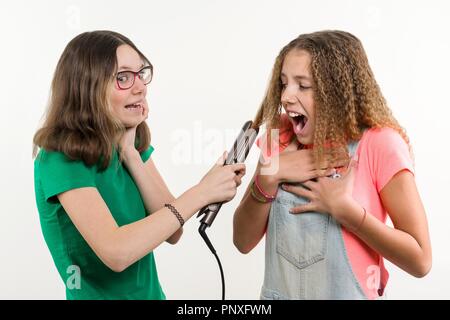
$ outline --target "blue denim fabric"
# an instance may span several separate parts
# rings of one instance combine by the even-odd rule
[[[315,212],[298,214],[290,214],[288,209],[309,201],[279,188],[276,199],[272,204],[266,236],[265,259],[265,276],[260,298],[265,300],[284,299],[367,299],[356,277],[353,273],[346,250],[340,224],[332,216]],[[353,142],[347,146],[352,157],[356,150],[358,142]]]

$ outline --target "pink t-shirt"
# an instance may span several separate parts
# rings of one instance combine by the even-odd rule
[[[414,174],[413,164],[407,144],[394,128],[373,128],[365,131],[360,141],[356,152],[358,163],[355,174],[353,193],[353,198],[366,209],[367,214],[371,214],[381,221],[386,223],[387,213],[380,199],[380,192],[387,184],[395,174],[403,170],[408,170]],[[382,294],[387,283],[388,273],[384,266],[383,260],[380,255],[368,246],[354,234],[342,228],[345,245],[352,269],[361,287],[369,299],[373,299]],[[265,158],[274,156],[286,147],[295,135],[291,124],[284,113],[281,119],[281,127],[279,133],[279,143],[275,142],[269,151],[265,140],[258,139],[257,144],[260,148],[262,143],[262,153]]]

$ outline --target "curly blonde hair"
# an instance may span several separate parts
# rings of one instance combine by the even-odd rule
[[[387,104],[375,79],[362,44],[358,38],[348,32],[327,30],[301,35],[293,40],[282,49],[276,59],[267,91],[254,121],[255,128],[265,123],[269,136],[271,129],[279,128],[280,124],[282,84],[280,78],[282,66],[286,55],[292,50],[303,50],[309,53],[311,57],[311,63],[310,68],[314,84],[313,88],[316,113],[316,124],[313,145],[313,150],[317,166],[323,158],[325,144],[334,146],[332,154],[344,149],[349,141],[360,139],[365,128],[389,127],[397,131],[409,146],[409,139],[405,131],[397,122]]]

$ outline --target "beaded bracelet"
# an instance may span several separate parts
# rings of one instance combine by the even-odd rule
[[[254,181],[251,185],[250,191],[253,198],[257,201],[261,203],[268,203],[269,201],[268,202],[265,198],[258,196],[257,191],[255,189],[255,183]]]
[[[164,207],[167,207],[177,218],[181,226],[182,228],[185,222],[183,218],[180,214],[175,207],[170,204],[164,204]]]
[[[258,175],[256,175],[254,180],[254,184],[255,184],[260,194],[269,202],[271,202],[275,200],[276,196],[276,194],[274,195],[270,195],[264,192],[260,186],[258,182]]]

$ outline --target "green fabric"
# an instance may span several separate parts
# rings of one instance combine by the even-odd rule
[[[118,153],[115,152],[110,164],[105,171],[100,171],[97,166],[88,167],[81,161],[71,161],[62,152],[48,152],[41,149],[34,163],[35,194],[43,234],[57,269],[65,285],[67,299],[165,299],[158,277],[153,252],[150,253],[120,273],[115,272],[110,269],[99,259],[80,234],[59,202],[56,195],[65,191],[82,187],[93,187],[97,188],[118,225],[122,226],[140,220],[146,216],[146,210],[138,189],[128,171],[119,160]],[[141,153],[142,161],[147,161],[154,149],[151,145],[147,150]]]

